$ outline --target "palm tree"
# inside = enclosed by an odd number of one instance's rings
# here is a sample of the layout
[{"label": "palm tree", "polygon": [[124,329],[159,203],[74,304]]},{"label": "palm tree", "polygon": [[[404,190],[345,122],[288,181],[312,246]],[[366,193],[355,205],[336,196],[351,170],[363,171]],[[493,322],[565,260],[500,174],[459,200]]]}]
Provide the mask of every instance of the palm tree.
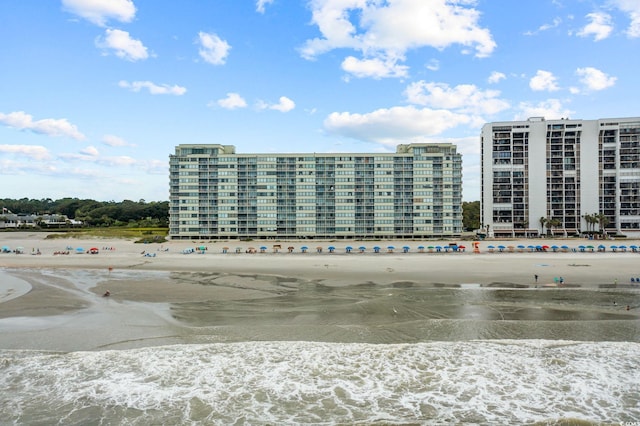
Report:
[{"label": "palm tree", "polygon": [[554,218],[546,221],[548,228],[550,228],[552,235],[553,233],[553,229],[558,227],[558,226],[562,225],[562,221],[558,219]]},{"label": "palm tree", "polygon": [[586,223],[587,227],[587,233],[592,232],[595,230],[595,224],[597,223],[596,214],[584,214],[583,217]]},{"label": "palm tree", "polygon": [[607,236],[606,227],[610,222],[607,216],[602,213],[598,213],[595,217],[599,226],[601,232],[602,232],[603,236]]},{"label": "palm tree", "polygon": [[539,222],[541,226],[541,235],[544,235],[544,229],[545,225],[548,221],[548,219],[544,217],[540,217]]}]

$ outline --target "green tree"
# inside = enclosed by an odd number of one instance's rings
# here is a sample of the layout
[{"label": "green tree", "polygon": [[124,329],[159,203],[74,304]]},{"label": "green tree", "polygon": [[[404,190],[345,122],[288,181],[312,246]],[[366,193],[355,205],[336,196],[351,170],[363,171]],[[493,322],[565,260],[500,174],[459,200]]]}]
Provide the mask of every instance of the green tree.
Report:
[{"label": "green tree", "polygon": [[463,216],[463,225],[464,229],[468,231],[472,231],[480,228],[480,201],[475,201],[471,202],[463,202],[462,206]]},{"label": "green tree", "polygon": [[546,223],[547,225],[548,219],[544,217],[540,217],[539,222],[541,226],[541,235],[544,235],[544,230]]}]

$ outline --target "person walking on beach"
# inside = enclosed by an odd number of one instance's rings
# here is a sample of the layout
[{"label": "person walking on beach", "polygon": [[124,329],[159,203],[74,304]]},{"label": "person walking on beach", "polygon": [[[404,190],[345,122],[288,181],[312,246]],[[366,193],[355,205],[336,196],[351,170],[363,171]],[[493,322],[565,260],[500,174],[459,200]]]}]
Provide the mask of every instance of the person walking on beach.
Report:
[{"label": "person walking on beach", "polygon": [[535,283],[539,282],[538,281],[538,276],[536,273],[534,276]]}]

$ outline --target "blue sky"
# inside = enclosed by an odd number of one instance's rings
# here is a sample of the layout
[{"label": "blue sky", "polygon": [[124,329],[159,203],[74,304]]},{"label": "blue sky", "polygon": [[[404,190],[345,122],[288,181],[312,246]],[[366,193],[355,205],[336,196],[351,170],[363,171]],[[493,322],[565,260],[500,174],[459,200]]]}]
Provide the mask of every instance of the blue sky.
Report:
[{"label": "blue sky", "polygon": [[160,201],[168,200],[168,157],[180,143],[214,143],[235,145],[237,153],[336,152],[394,152],[396,144],[416,142],[453,142],[463,155],[464,179],[463,200],[479,200],[479,134],[483,123],[532,117],[588,119],[637,116],[640,76],[640,0],[347,0],[1,0],[0,5],[0,151],[0,198],[90,198],[103,201],[139,200]]}]

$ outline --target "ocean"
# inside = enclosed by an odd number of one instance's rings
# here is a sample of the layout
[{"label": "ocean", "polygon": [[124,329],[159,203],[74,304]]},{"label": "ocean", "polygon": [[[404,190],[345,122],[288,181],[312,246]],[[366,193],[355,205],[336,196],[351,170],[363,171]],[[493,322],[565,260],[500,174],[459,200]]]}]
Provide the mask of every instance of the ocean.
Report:
[{"label": "ocean", "polygon": [[[362,285],[329,290],[320,286],[260,300],[186,303],[171,307],[171,315],[185,327],[179,344],[155,345],[139,342],[127,348],[68,351],[0,349],[0,424],[5,425],[344,425],[448,425],[561,424],[565,425],[636,424],[640,421],[640,326],[638,318],[609,305],[638,302],[638,290],[610,292],[593,289],[487,289],[468,284],[458,288],[384,288]],[[76,275],[77,288],[86,288],[87,274]],[[0,332],[4,331],[12,319],[0,320]],[[111,301],[106,309],[123,308]]]}]

